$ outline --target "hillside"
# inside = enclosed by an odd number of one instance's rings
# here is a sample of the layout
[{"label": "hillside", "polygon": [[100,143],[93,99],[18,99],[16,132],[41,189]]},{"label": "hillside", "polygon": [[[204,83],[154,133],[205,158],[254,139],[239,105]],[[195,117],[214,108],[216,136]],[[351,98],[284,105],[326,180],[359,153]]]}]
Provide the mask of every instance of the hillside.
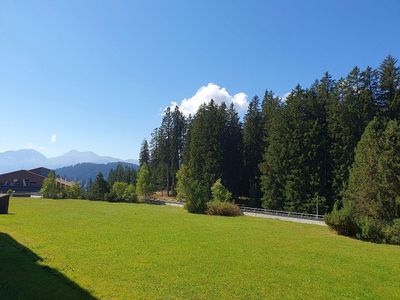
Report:
[{"label": "hillside", "polygon": [[90,179],[94,180],[96,176],[99,172],[103,173],[104,177],[107,178],[111,170],[116,168],[118,164],[120,164],[136,169],[138,168],[138,165],[130,163],[122,162],[112,162],[107,164],[85,163],[81,163],[71,166],[63,167],[55,170],[57,175],[72,181],[78,181],[83,184],[87,183]]}]

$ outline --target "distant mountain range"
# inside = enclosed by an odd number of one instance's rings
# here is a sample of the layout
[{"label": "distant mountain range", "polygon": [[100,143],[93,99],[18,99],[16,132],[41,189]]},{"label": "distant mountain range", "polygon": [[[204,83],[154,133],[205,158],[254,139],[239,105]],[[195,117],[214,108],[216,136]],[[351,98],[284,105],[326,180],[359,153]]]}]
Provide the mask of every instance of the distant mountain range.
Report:
[{"label": "distant mountain range", "polygon": [[90,179],[94,180],[98,173],[101,172],[107,180],[110,170],[116,168],[118,164],[121,164],[138,170],[138,165],[125,162],[112,162],[107,164],[85,163],[80,163],[73,166],[63,167],[55,170],[57,175],[70,181],[78,181],[84,185],[89,182]]},{"label": "distant mountain range", "polygon": [[71,166],[82,163],[107,164],[113,162],[121,162],[137,164],[137,160],[129,160],[125,161],[117,158],[97,155],[96,153],[89,151],[82,151],[72,150],[60,156],[49,158],[37,151],[32,149],[21,149],[23,150],[0,152],[0,174],[21,169],[31,169],[39,167],[44,167],[52,169],[58,169],[67,166]]}]

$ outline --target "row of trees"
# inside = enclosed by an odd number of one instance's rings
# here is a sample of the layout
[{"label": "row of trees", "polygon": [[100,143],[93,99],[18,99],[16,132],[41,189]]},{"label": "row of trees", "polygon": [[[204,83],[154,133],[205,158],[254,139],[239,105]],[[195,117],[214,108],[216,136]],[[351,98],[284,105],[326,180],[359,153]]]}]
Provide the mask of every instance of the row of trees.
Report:
[{"label": "row of trees", "polygon": [[[349,187],[349,172],[355,160],[355,149],[361,138],[367,125],[375,118],[384,124],[388,124],[389,120],[398,120],[400,116],[400,73],[395,59],[389,55],[376,70],[368,66],[364,71],[356,67],[346,76],[335,81],[327,72],[307,89],[297,85],[285,99],[278,98],[272,91],[267,91],[261,101],[257,96],[252,99],[242,122],[233,106],[218,105],[213,101],[202,105],[194,116],[184,117],[177,106],[172,112],[168,107],[165,113],[160,127],[154,130],[148,151],[149,155],[145,161],[149,163],[152,181],[155,187],[166,190],[172,194],[180,194],[179,181],[196,195],[193,200],[198,204],[198,211],[203,211],[211,197],[210,187],[218,178],[222,178],[222,184],[230,190],[235,198],[246,197],[267,208],[323,214],[331,211],[336,203],[337,210],[343,207]],[[386,163],[386,167],[394,167]],[[185,198],[193,198],[186,194]]]},{"label": "row of trees", "polygon": [[110,171],[108,178],[108,180],[106,180],[101,172],[98,173],[94,181],[90,181],[87,187],[83,188],[78,181],[69,186],[62,188],[57,183],[56,177],[54,172],[50,172],[43,184],[41,191],[44,197],[51,198],[89,199],[90,200],[103,200],[113,202],[136,202],[140,200],[148,198],[151,194],[152,190],[150,178],[150,172],[148,166],[144,163],[138,174],[135,169],[119,164],[116,168]]}]

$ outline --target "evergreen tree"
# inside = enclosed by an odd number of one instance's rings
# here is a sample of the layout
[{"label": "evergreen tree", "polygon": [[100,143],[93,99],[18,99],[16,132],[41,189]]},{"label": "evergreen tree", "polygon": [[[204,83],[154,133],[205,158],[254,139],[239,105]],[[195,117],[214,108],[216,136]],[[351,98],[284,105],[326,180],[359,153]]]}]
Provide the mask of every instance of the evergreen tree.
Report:
[{"label": "evergreen tree", "polygon": [[136,189],[138,196],[145,200],[148,200],[153,192],[153,187],[152,189],[150,170],[147,164],[143,164],[139,171],[136,187]]},{"label": "evergreen tree", "polygon": [[362,73],[356,66],[346,78],[339,80],[333,91],[333,97],[331,97],[328,106],[328,130],[330,141],[330,148],[329,153],[331,160],[331,168],[330,181],[332,192],[332,199],[340,204],[343,192],[347,185],[349,172],[348,172],[354,160],[354,149],[359,141],[367,124],[371,121],[377,111],[377,79],[376,72],[369,67]]},{"label": "evergreen tree", "polygon": [[193,119],[190,131],[190,137],[188,165],[192,178],[198,181],[198,185],[203,186],[208,192],[211,186],[216,180],[222,176],[223,149],[222,145],[222,141],[224,126],[224,118],[221,109],[212,100],[210,103],[201,105]]},{"label": "evergreen tree", "polygon": [[368,125],[356,149],[355,160],[350,172],[349,184],[344,194],[342,209],[335,206],[331,214],[327,215],[326,222],[341,234],[351,235],[359,238],[377,242],[400,243],[400,232],[399,228],[400,212],[400,132],[400,127],[397,121],[392,120],[388,122],[375,118]]},{"label": "evergreen tree", "polygon": [[165,187],[168,196],[170,195],[171,185],[171,172],[172,168],[171,163],[171,142],[173,123],[171,109],[168,107],[165,111],[163,117],[161,126],[159,129],[159,135],[160,159],[160,163],[164,172],[163,176]]},{"label": "evergreen tree", "polygon": [[60,191],[59,187],[57,185],[55,173],[52,171],[50,171],[47,177],[44,181],[41,189],[40,192],[45,198],[57,198]]},{"label": "evergreen tree", "polygon": [[244,117],[243,140],[244,154],[244,166],[245,170],[244,174],[245,178],[244,182],[246,191],[245,195],[257,199],[261,197],[259,180],[260,174],[258,165],[262,162],[263,144],[263,120],[260,108],[259,98],[255,96],[250,103],[246,114]]},{"label": "evergreen tree", "polygon": [[116,167],[115,169],[111,169],[107,180],[111,188],[115,182],[120,182],[131,183],[135,184],[136,182],[136,178],[137,174],[136,170],[128,166],[126,166],[121,163],[119,163]]},{"label": "evergreen tree", "polygon": [[171,115],[172,119],[172,127],[170,157],[170,163],[171,171],[170,169],[171,185],[171,190],[175,195],[176,191],[176,173],[180,166],[182,159],[184,143],[185,125],[185,119],[183,115],[180,111],[178,106],[175,106],[175,108]]},{"label": "evergreen tree", "polygon": [[222,140],[223,157],[222,166],[222,183],[232,192],[235,197],[238,197],[243,191],[242,185],[243,179],[242,175],[244,170],[243,161],[243,140],[242,125],[239,119],[239,117],[232,103],[228,108],[221,106],[221,113],[223,118],[225,118]]},{"label": "evergreen tree", "polygon": [[356,218],[367,217],[377,220],[387,222],[400,217],[399,204],[395,200],[400,194],[400,125],[395,121],[391,121],[386,125],[381,121],[375,118],[368,126],[361,140],[357,146],[355,160],[350,173],[349,185],[345,193],[345,200],[351,203],[354,209]]},{"label": "evergreen tree", "polygon": [[109,191],[109,186],[107,182],[104,178],[103,174],[100,172],[99,172],[96,177],[95,181],[94,181],[90,191],[90,195],[91,199],[96,200],[105,200],[105,196]]},{"label": "evergreen tree", "polygon": [[400,119],[400,68],[396,66],[397,62],[395,58],[390,55],[385,58],[379,68],[380,81],[379,83],[380,97],[380,101],[381,107],[383,107],[388,117],[392,119]]},{"label": "evergreen tree", "polygon": [[148,143],[146,139],[144,139],[141,146],[139,160],[140,168],[144,163],[149,164],[150,159],[150,155],[149,150]]}]

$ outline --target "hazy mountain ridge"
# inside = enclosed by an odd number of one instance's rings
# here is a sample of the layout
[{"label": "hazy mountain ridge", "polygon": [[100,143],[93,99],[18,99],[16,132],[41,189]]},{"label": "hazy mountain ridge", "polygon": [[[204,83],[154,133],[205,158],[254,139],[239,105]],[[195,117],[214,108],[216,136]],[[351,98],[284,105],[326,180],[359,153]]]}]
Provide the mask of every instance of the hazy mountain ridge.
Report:
[{"label": "hazy mountain ridge", "polygon": [[[0,153],[0,174],[21,169],[30,169],[40,167],[46,167],[52,169],[56,169],[81,163],[107,164],[113,162],[125,162],[124,160],[117,158],[106,156],[102,156],[90,151],[82,151],[72,150],[60,156],[49,158],[37,151],[32,149],[22,149],[15,151],[8,151]],[[136,161],[134,160],[128,160],[129,163]]]}]

